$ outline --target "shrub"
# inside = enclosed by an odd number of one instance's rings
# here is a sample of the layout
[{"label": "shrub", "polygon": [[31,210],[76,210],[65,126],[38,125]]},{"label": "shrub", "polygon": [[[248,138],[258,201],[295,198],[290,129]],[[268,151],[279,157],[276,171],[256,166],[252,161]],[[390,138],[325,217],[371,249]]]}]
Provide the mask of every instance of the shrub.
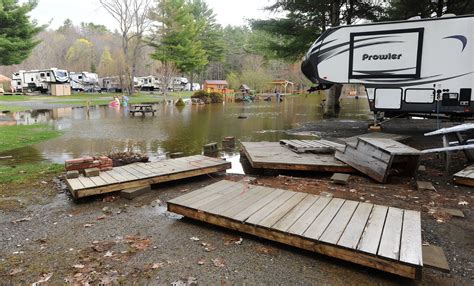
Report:
[{"label": "shrub", "polygon": [[190,97],[192,98],[196,98],[203,99],[203,101],[205,97],[209,97],[209,93],[207,93],[207,92],[203,90],[199,90],[199,91],[194,92],[192,96]]},{"label": "shrub", "polygon": [[223,101],[223,95],[217,92],[212,92],[208,95],[210,96],[211,103],[222,103]]}]

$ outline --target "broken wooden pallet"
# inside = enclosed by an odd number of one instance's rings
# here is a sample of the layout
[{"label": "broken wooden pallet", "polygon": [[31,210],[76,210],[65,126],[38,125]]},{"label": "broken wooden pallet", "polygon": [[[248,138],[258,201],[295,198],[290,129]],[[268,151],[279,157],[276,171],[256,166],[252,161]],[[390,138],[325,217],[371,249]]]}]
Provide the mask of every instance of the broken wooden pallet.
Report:
[{"label": "broken wooden pallet", "polygon": [[252,185],[224,180],[168,201],[168,210],[191,218],[289,245],[413,279],[420,277],[423,264],[422,257],[421,221],[420,212],[360,202]]},{"label": "broken wooden pallet", "polygon": [[136,188],[158,183],[182,179],[221,171],[231,168],[231,163],[224,160],[199,155],[193,156],[147,163],[136,163],[120,167],[116,167],[109,171],[100,172],[99,176],[89,178],[81,176],[78,178],[66,180],[67,185],[73,197],[78,198],[94,195],[107,193],[132,188]]},{"label": "broken wooden pallet", "polygon": [[385,183],[389,175],[396,172],[397,175],[413,176],[417,170],[421,153],[419,150],[413,148],[391,139],[379,138],[359,138],[355,146],[347,144],[344,151],[336,151],[335,157],[377,181],[383,183]]},{"label": "broken wooden pallet", "polygon": [[453,178],[455,183],[458,184],[474,187],[474,165],[471,165],[455,174]]},{"label": "broken wooden pallet", "polygon": [[303,171],[334,172],[352,172],[355,170],[346,164],[336,159],[333,154],[320,154],[304,153],[298,154],[285,147],[281,146],[279,142],[241,142],[242,150],[253,168],[260,169],[282,170]]},{"label": "broken wooden pallet", "polygon": [[288,148],[297,153],[308,153],[325,154],[329,154],[334,153],[336,149],[343,150],[345,145],[334,142],[327,140],[322,139],[320,140],[280,140],[281,145]]}]

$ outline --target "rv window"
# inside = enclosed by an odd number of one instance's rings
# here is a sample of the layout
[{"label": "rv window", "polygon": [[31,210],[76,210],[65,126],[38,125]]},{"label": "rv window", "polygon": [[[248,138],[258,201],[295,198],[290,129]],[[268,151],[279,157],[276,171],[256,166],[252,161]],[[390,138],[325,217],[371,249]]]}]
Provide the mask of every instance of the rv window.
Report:
[{"label": "rv window", "polygon": [[45,73],[40,73],[40,77],[45,77]]},{"label": "rv window", "polygon": [[50,74],[48,71],[46,74],[49,78]]},{"label": "rv window", "polygon": [[30,81],[33,82],[34,82],[34,78],[31,78]]},{"label": "rv window", "polygon": [[19,81],[18,80],[17,85],[21,85],[21,81]]},{"label": "rv window", "polygon": [[79,75],[78,79],[82,79],[84,77],[80,76]]},{"label": "rv window", "polygon": [[429,103],[429,104],[433,103],[435,98],[434,93],[435,95],[435,90],[433,89],[406,89],[405,92],[405,102],[408,103]]},{"label": "rv window", "polygon": [[375,91],[375,108],[380,109],[400,109],[401,107],[402,93],[402,89],[400,88],[376,88]]}]

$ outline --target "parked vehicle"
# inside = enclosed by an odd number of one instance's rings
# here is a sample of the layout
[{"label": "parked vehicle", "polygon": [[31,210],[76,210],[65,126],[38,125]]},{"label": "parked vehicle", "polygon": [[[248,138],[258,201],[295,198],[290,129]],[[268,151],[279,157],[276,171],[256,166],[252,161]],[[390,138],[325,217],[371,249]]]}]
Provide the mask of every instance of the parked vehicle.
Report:
[{"label": "parked vehicle", "polygon": [[137,89],[145,91],[150,91],[159,90],[161,89],[160,84],[158,77],[152,75],[148,75],[150,76],[137,77],[137,83],[135,87]]},{"label": "parked vehicle", "polygon": [[71,87],[73,91],[92,92],[100,91],[98,74],[94,73],[86,72],[70,72],[69,76],[70,78]]},{"label": "parked vehicle", "polygon": [[171,91],[182,91],[186,89],[186,85],[188,84],[188,79],[184,77],[174,77],[171,79],[171,83],[168,89]]},{"label": "parked vehicle", "polygon": [[68,71],[55,68],[50,69],[36,70],[32,70],[28,71],[22,70],[12,75],[12,84],[16,91],[29,92],[39,91],[43,93],[47,93],[50,89],[50,84],[63,84],[69,82],[69,76]]},{"label": "parked vehicle", "polygon": [[[194,91],[201,90],[201,85],[198,83],[193,83],[192,86],[193,86],[192,90]],[[191,83],[187,83],[185,87],[186,92],[187,91],[191,91]]]},{"label": "parked vehicle", "polygon": [[122,92],[122,81],[119,76],[113,76],[109,77],[99,78],[99,85],[101,90],[105,92]]},{"label": "parked vehicle", "polygon": [[427,114],[440,113],[452,115],[472,116],[474,109],[474,101],[472,92],[474,83],[474,14],[456,17],[451,16],[438,18],[345,26],[329,29],[318,38],[309,50],[302,64],[302,70],[306,77],[318,85],[318,89],[330,88],[334,84],[360,83],[365,85],[371,110],[375,112],[383,112],[385,116],[394,116],[402,114]]}]

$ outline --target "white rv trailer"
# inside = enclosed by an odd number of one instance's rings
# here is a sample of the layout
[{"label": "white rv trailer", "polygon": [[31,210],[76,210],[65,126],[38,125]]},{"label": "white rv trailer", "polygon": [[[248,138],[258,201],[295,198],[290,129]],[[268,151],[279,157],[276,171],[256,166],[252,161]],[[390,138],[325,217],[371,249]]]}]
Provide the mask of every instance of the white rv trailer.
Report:
[{"label": "white rv trailer", "polygon": [[51,84],[61,84],[69,82],[69,75],[67,71],[55,68],[50,69],[36,70],[32,70],[28,71],[22,70],[12,75],[13,83],[16,90],[25,92],[27,91],[31,92],[36,91],[45,92],[49,91]]},{"label": "white rv trailer", "polygon": [[71,87],[73,91],[94,92],[100,90],[99,85],[99,79],[97,73],[83,72],[70,72],[69,75],[70,79]]},{"label": "white rv trailer", "polygon": [[136,88],[142,90],[146,90],[151,91],[156,90],[160,90],[160,81],[158,77],[151,75],[147,76],[139,77],[136,78],[137,83]]},{"label": "white rv trailer", "polygon": [[171,80],[170,87],[169,85],[169,90],[176,91],[181,91],[185,90],[186,86],[188,83],[188,79],[184,77],[173,77]]},{"label": "white rv trailer", "polygon": [[109,77],[99,78],[99,85],[102,91],[111,92],[121,92],[122,90],[122,83],[119,76],[113,76]]},{"label": "white rv trailer", "polygon": [[474,113],[473,87],[474,83],[474,15],[414,20],[345,26],[330,29],[321,35],[311,47],[302,64],[302,70],[306,77],[324,89],[334,84],[356,83],[365,85],[371,109],[375,112],[384,112],[385,116],[420,113],[425,114],[439,113],[468,116]]}]

